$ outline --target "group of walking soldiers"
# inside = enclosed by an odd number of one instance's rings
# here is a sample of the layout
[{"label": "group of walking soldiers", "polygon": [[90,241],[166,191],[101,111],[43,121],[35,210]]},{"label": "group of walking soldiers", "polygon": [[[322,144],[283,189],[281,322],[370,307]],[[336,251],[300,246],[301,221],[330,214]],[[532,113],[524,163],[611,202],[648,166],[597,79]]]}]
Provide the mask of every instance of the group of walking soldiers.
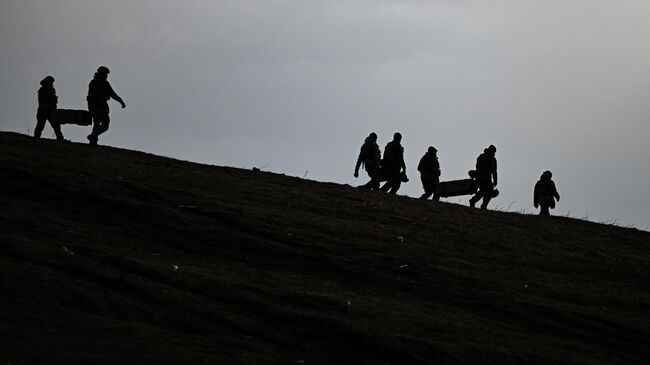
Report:
[{"label": "group of walking soldiers", "polygon": [[[126,105],[121,97],[117,95],[108,81],[108,75],[110,71],[106,66],[100,66],[89,84],[87,97],[88,111],[92,119],[93,127],[92,132],[86,137],[91,145],[96,145],[100,135],[104,133],[108,130],[110,122],[108,101],[112,98],[121,104],[122,108],[126,108]],[[40,138],[46,122],[49,122],[55,133],[57,140],[61,141],[65,140],[61,130],[61,124],[56,115],[58,100],[54,86],[55,79],[51,76],[47,76],[40,82],[41,86],[38,92],[37,124],[34,133],[34,138]]]},{"label": "group of walking soldiers", "polygon": [[[387,144],[384,150],[384,159],[381,158],[381,153],[377,144],[377,135],[373,131],[365,140],[356,163],[354,174],[357,179],[359,175],[359,168],[363,165],[370,178],[369,182],[358,187],[363,189],[376,190],[392,194],[396,194],[400,187],[402,182],[407,182],[406,167],[404,159],[404,149],[401,143],[402,136],[399,132],[395,133],[392,141]],[[385,181],[384,185],[380,187],[381,181]]]},{"label": "group of walking soldiers", "polygon": [[[374,190],[396,194],[403,182],[408,182],[404,157],[404,148],[401,144],[402,136],[399,132],[395,133],[392,141],[388,142],[384,149],[383,160],[377,141],[377,134],[373,132],[364,140],[355,166],[354,177],[358,179],[360,166],[363,166],[371,180],[358,188]],[[109,68],[100,65],[89,85],[87,97],[88,111],[92,119],[93,128],[87,139],[91,145],[96,145],[100,135],[108,130],[110,121],[108,100],[113,99],[120,103],[123,109],[126,105],[121,97],[117,95],[108,81]],[[486,209],[491,199],[497,194],[497,175],[496,146],[490,145],[476,160],[476,170],[470,171],[470,176],[475,182],[477,189],[476,193],[469,201],[469,205],[473,208],[478,201],[482,200],[481,208]],[[37,125],[34,131],[34,138],[40,138],[46,122],[49,121],[55,133],[57,140],[64,141],[59,120],[56,116],[58,100],[54,86],[55,77],[47,76],[40,82],[41,87],[38,91]],[[441,174],[436,148],[430,146],[419,161],[418,168],[424,192],[419,199],[428,200],[432,195],[436,198],[436,189]],[[550,171],[545,171],[534,187],[534,208],[540,207],[540,215],[550,215],[549,209],[555,208],[555,200],[559,201],[560,197],[557,191]],[[382,187],[380,182],[385,182]]]},{"label": "group of walking soldiers", "polygon": [[[404,159],[404,149],[401,143],[402,136],[399,132],[395,133],[392,141],[387,144],[384,150],[383,160],[377,141],[377,135],[373,131],[365,140],[360,150],[353,176],[358,179],[360,166],[363,166],[370,178],[369,182],[358,187],[363,189],[376,190],[396,194],[402,183],[408,181]],[[496,153],[495,145],[490,145],[477,157],[475,170],[470,171],[470,176],[476,185],[476,194],[471,197],[469,201],[470,207],[474,207],[482,199],[481,209],[486,209],[491,199],[499,193],[496,189],[498,181]],[[419,199],[426,200],[432,196],[436,197],[436,190],[441,174],[436,147],[430,146],[420,160],[418,168],[424,192]],[[550,215],[549,209],[555,208],[555,200],[559,201],[560,197],[552,180],[552,175],[550,171],[545,171],[535,186],[533,203],[536,208],[540,207],[540,215]],[[380,183],[385,181],[384,185],[380,187]]]}]

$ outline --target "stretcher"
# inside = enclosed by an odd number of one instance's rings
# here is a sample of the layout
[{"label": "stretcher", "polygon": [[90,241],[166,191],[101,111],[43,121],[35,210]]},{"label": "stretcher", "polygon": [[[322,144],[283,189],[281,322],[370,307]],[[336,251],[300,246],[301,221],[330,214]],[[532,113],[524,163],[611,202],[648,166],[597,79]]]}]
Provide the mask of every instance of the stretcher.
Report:
[{"label": "stretcher", "polygon": [[[445,198],[466,195],[472,195],[477,193],[479,185],[476,180],[476,170],[471,170],[467,173],[471,178],[466,179],[447,181],[438,183],[435,190],[433,199],[438,201],[441,197]],[[495,188],[492,192],[492,198],[498,197],[499,191]]]},{"label": "stretcher", "polygon": [[442,197],[445,198],[457,196],[468,195],[477,193],[478,188],[476,182],[472,179],[460,179],[462,180],[457,180],[441,182],[438,183],[434,194],[434,199],[437,200]]},{"label": "stretcher", "polygon": [[89,111],[85,110],[59,109],[57,109],[54,114],[54,118],[60,125],[67,124],[72,124],[84,126],[88,126],[92,124],[92,118]]}]

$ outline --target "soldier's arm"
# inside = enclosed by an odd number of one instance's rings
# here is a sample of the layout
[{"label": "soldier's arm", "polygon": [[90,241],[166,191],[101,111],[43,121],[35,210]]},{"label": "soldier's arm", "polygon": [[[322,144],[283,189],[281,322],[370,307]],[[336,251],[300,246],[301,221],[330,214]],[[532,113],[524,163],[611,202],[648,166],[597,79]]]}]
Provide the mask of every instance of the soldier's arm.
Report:
[{"label": "soldier's arm", "polygon": [[107,83],[108,85],[109,96],[121,104],[122,108],[125,108],[126,106],[126,105],[123,100],[119,95],[117,95],[110,84],[111,83]]},{"label": "soldier's arm", "polygon": [[56,95],[56,91],[53,87],[52,89],[50,99],[51,105],[55,107],[58,103],[58,96]]},{"label": "soldier's arm", "polygon": [[358,177],[358,172],[362,162],[363,148],[364,147],[362,147],[360,152],[355,166],[354,175],[356,177]]},{"label": "soldier's arm", "polygon": [[557,201],[561,200],[560,199],[560,196],[558,192],[557,191],[556,187],[554,183],[552,183],[553,185],[552,184],[553,190],[553,194]]},{"label": "soldier's arm", "polygon": [[496,159],[494,159],[493,172],[492,170],[494,186],[498,185],[497,184],[498,179],[497,172],[497,163]]}]

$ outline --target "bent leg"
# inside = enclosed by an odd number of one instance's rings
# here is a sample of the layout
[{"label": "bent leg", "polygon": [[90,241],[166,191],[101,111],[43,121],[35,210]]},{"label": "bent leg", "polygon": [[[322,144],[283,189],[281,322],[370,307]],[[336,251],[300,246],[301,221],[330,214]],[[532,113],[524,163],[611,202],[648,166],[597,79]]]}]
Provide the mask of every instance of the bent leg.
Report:
[{"label": "bent leg", "polygon": [[492,198],[493,194],[493,187],[491,183],[489,183],[482,187],[481,188],[483,199],[481,206],[481,209],[487,209],[487,207]]},{"label": "bent leg", "polygon": [[483,201],[481,205],[481,209],[487,209],[487,207],[492,198],[491,199],[491,194],[483,194]]},{"label": "bent leg", "polygon": [[365,184],[358,186],[358,188],[362,189],[366,189],[371,190],[374,185],[374,184],[373,180],[371,180]]},{"label": "bent leg", "polygon": [[87,136],[91,144],[96,145],[98,140],[99,135],[103,134],[108,130],[108,126],[110,121],[108,111],[92,111],[93,127],[91,134]]},{"label": "bent leg", "polygon": [[390,187],[389,193],[395,195],[401,186],[401,180],[394,180],[391,184],[391,189]]},{"label": "bent leg", "polygon": [[427,200],[433,193],[432,185],[433,181],[431,178],[425,175],[421,175],[421,180],[424,191],[424,192],[423,196],[422,194],[419,199],[423,200]]},{"label": "bent leg", "polygon": [[48,116],[48,120],[55,133],[56,137],[57,140],[61,141],[65,140],[61,130],[61,127],[58,121],[54,119],[52,115]]},{"label": "bent leg", "polygon": [[106,112],[101,112],[99,113],[100,117],[100,121],[96,135],[97,136],[98,136],[106,132],[109,128],[110,120],[108,111],[104,111]]},{"label": "bent leg", "polygon": [[474,207],[477,202],[483,198],[483,192],[480,188],[479,191],[469,200],[470,206],[470,207]]},{"label": "bent leg", "polygon": [[36,138],[40,138],[46,122],[47,120],[49,111],[38,110],[36,117],[37,121],[37,122],[36,126],[34,130],[34,137]]}]

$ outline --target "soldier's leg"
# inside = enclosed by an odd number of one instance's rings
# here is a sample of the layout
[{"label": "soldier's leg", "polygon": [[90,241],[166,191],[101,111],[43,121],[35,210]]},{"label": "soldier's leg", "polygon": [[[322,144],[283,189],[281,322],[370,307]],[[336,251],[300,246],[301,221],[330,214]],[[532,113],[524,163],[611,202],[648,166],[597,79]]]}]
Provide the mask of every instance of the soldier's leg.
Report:
[{"label": "soldier's leg", "polygon": [[389,193],[395,195],[401,186],[401,179],[396,179],[398,180],[394,180],[391,184],[391,187],[389,191]]},{"label": "soldier's leg", "polygon": [[549,206],[546,204],[542,203],[541,205],[540,203],[540,211],[539,215],[548,216],[550,215]]},{"label": "soldier's leg", "polygon": [[391,169],[386,169],[385,174],[386,172],[386,176],[385,176],[387,180],[385,184],[380,188],[380,191],[384,192],[388,192],[392,187],[395,180],[395,172],[390,170]]},{"label": "soldier's leg", "polygon": [[434,194],[434,190],[429,187],[430,188],[426,189],[423,195],[421,195],[419,199],[423,200],[427,200]]},{"label": "soldier's leg", "polygon": [[90,144],[97,145],[98,137],[108,129],[109,119],[108,112],[100,111],[93,111],[93,129],[91,133],[88,137]]},{"label": "soldier's leg", "polygon": [[369,169],[368,174],[371,180],[367,184],[369,189],[373,190],[377,190],[379,189],[380,181],[380,172],[378,166]]},{"label": "soldier's leg", "polygon": [[[428,199],[432,194],[433,196],[433,200],[435,201],[439,201],[440,197],[435,194],[436,189],[438,182],[436,179],[432,179],[428,187],[429,191],[425,190],[425,194],[426,196],[424,200]],[[424,195],[420,197],[422,198]]]},{"label": "soldier's leg", "polygon": [[370,168],[367,172],[370,179],[366,184],[359,186],[359,188],[364,189],[372,190],[373,189],[377,189],[379,188],[379,184],[378,175],[376,169]]},{"label": "soldier's leg", "polygon": [[104,133],[109,129],[110,119],[108,111],[100,113],[101,117],[101,122],[99,127],[97,136],[98,136]]},{"label": "soldier's leg", "polygon": [[481,205],[481,209],[487,209],[487,207],[491,199],[491,196],[488,194],[484,194],[483,197],[483,201]]},{"label": "soldier's leg", "polygon": [[46,122],[47,120],[47,113],[44,111],[39,110],[36,116],[37,122],[36,126],[34,130],[34,137],[36,138],[40,138]]},{"label": "soldier's leg", "polygon": [[483,198],[483,192],[481,188],[479,188],[479,189],[475,195],[469,200],[470,207],[474,207],[477,202]]},{"label": "soldier's leg", "polygon": [[433,193],[433,191],[431,187],[432,185],[432,180],[428,177],[425,175],[421,175],[421,180],[424,191],[424,192],[423,196],[422,194],[419,199],[423,200],[427,200]]},{"label": "soldier's leg", "polygon": [[488,183],[487,183],[482,187],[481,188],[483,199],[481,206],[481,209],[487,209],[487,207],[489,203],[492,198],[493,192],[493,187],[491,183],[492,182]]},{"label": "soldier's leg", "polygon": [[373,190],[379,190],[380,188],[380,182],[379,178],[375,178],[370,181],[371,186],[370,189]]},{"label": "soldier's leg", "polygon": [[365,184],[358,186],[358,188],[363,189],[372,189],[373,183],[373,181],[371,180]]},{"label": "soldier's leg", "polygon": [[97,134],[99,127],[100,123],[100,119],[99,115],[96,111],[90,110],[93,125],[91,133],[88,135],[88,139],[92,141],[93,140],[97,141]]},{"label": "soldier's leg", "polygon": [[50,113],[49,117],[48,115],[48,120],[55,133],[56,137],[57,140],[61,141],[65,140],[61,130],[61,127],[58,121],[54,118],[54,114]]}]

